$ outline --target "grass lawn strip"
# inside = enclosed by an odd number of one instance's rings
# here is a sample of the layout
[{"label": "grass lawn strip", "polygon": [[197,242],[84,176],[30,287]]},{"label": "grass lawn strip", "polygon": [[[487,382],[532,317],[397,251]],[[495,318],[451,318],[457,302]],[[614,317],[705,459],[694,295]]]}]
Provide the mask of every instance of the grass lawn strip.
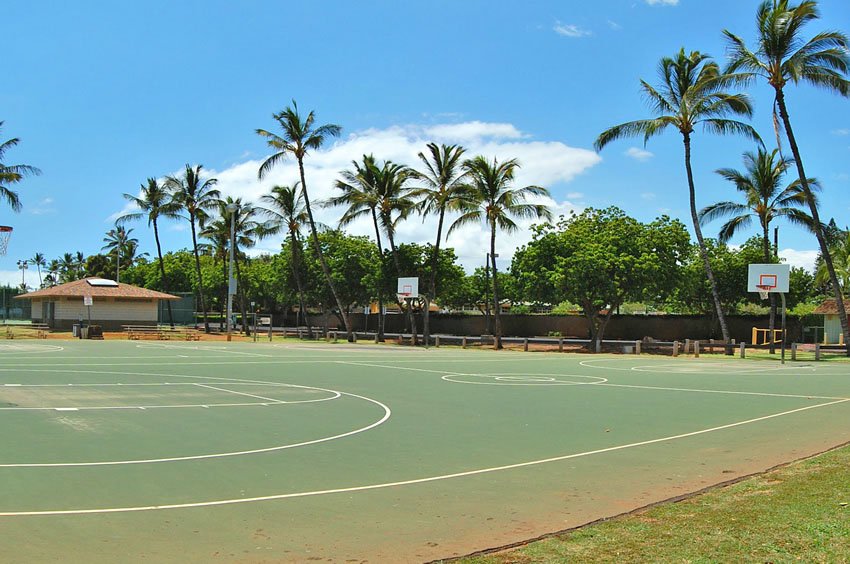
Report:
[{"label": "grass lawn strip", "polygon": [[850,447],[844,447],[679,501],[661,504],[606,521],[533,542],[523,547],[483,556],[459,559],[463,564],[480,564],[637,561],[646,562],[721,562],[742,561],[765,562],[850,562]]}]

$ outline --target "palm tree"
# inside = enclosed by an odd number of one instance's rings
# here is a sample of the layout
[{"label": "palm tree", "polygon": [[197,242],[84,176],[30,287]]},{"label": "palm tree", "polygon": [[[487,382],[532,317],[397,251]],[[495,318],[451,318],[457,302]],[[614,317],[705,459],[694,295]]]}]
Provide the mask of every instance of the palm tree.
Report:
[{"label": "palm tree", "polygon": [[227,300],[227,294],[229,290],[228,277],[228,254],[230,243],[230,226],[228,221],[221,217],[215,219],[206,223],[204,229],[200,232],[200,236],[209,240],[210,244],[198,244],[203,252],[212,255],[213,259],[221,261],[223,286],[220,304],[220,309],[219,332],[224,331],[224,322],[226,318],[225,307]]},{"label": "palm tree", "polygon": [[684,147],[684,161],[688,183],[691,218],[705,272],[710,284],[716,312],[724,341],[727,345],[730,341],[728,328],[699,222],[691,162],[691,138],[697,125],[701,125],[704,131],[721,135],[732,134],[741,134],[760,142],[759,136],[751,126],[728,118],[728,116],[752,116],[752,106],[748,97],[741,93],[728,93],[724,89],[732,83],[736,77],[723,74],[716,63],[712,61],[708,55],[695,51],[688,54],[682,48],[674,58],[666,57],[661,60],[658,68],[661,81],[658,89],[641,80],[642,89],[657,117],[650,119],[632,121],[612,127],[600,134],[595,143],[595,148],[599,151],[612,141],[626,137],[642,136],[645,143],[652,137],[671,127],[678,129],[682,136]]},{"label": "palm tree", "polygon": [[[341,195],[333,197],[322,204],[326,206],[348,206],[339,221],[340,229],[368,213],[371,217],[375,232],[379,258],[384,256],[377,210],[380,198],[378,191],[377,178],[379,171],[373,155],[363,155],[362,164],[352,160],[353,170],[340,171],[341,179],[336,181],[335,187],[343,192]],[[377,292],[379,314],[378,319],[378,340],[384,340],[383,291],[384,286],[383,275],[383,269],[380,268]]]},{"label": "palm tree", "polygon": [[850,329],[839,283],[828,244],[822,229],[816,201],[806,175],[798,145],[790,122],[784,89],[789,82],[795,85],[804,82],[845,96],[850,96],[850,82],[847,77],[850,60],[848,53],[848,37],[836,31],[820,32],[806,42],[802,36],[802,27],[820,17],[815,0],[806,0],[797,5],[789,4],[788,0],[764,0],[757,9],[757,49],[751,52],[742,39],[726,30],[731,59],[729,70],[733,72],[744,72],[749,79],[765,79],[774,91],[774,103],[791,148],[802,190],[806,194],[817,240],[835,294],[837,309],[847,350],[850,357]]},{"label": "palm tree", "polygon": [[73,256],[73,261],[75,272],[76,279],[80,279],[86,276],[86,260],[85,256],[82,251],[77,251]]},{"label": "palm tree", "polygon": [[436,240],[432,254],[430,276],[428,283],[428,289],[425,295],[425,305],[423,321],[423,333],[424,341],[427,347],[430,337],[430,301],[436,298],[436,279],[440,247],[446,211],[456,210],[468,188],[466,181],[466,173],[462,168],[462,160],[465,150],[462,146],[430,143],[427,145],[428,157],[421,151],[418,156],[424,167],[422,171],[414,171],[413,175],[416,180],[421,181],[423,185],[414,189],[411,195],[415,198],[420,198],[418,209],[424,217],[430,214],[437,214],[438,218]]},{"label": "palm tree", "polygon": [[512,187],[516,170],[521,166],[516,159],[510,159],[500,163],[494,158],[492,163],[480,155],[463,162],[462,166],[468,176],[469,188],[458,205],[463,214],[450,225],[449,233],[466,224],[484,223],[490,228],[490,256],[493,275],[493,302],[495,309],[495,317],[494,344],[497,349],[501,348],[502,331],[499,301],[499,288],[496,264],[496,234],[498,229],[508,232],[514,232],[519,228],[512,218],[527,219],[551,219],[551,212],[545,205],[527,203],[528,198],[534,196],[549,196],[548,190],[542,187],[532,185],[519,188]]},{"label": "palm tree", "polygon": [[[836,276],[839,282],[841,295],[845,295],[850,287],[850,231],[846,230],[840,230],[837,238],[830,246],[830,252],[834,266]],[[819,261],[814,281],[817,286],[824,286],[831,282],[831,277],[825,266],[825,261]]]},{"label": "palm tree", "polygon": [[[40,170],[29,165],[22,164],[12,165],[8,165],[3,162],[6,151],[15,146],[20,142],[19,138],[13,138],[0,143],[0,200],[6,200],[13,211],[18,212],[21,210],[21,203],[18,194],[10,188],[11,186],[19,182],[27,175],[37,175],[42,174]],[[0,131],[2,131],[3,121],[0,121]]]},{"label": "palm tree", "polygon": [[260,202],[265,204],[269,207],[258,207],[257,211],[270,217],[271,225],[277,231],[286,230],[290,241],[291,261],[291,269],[298,293],[299,299],[299,324],[307,325],[310,332],[311,330],[306,317],[306,305],[301,267],[301,230],[309,221],[298,182],[293,186],[272,186],[270,193],[260,196]]},{"label": "palm tree", "polygon": [[37,268],[39,279],[39,287],[42,287],[44,283],[42,278],[41,269],[42,267],[46,267],[47,265],[46,259],[43,253],[36,253],[33,258],[29,259],[29,263],[36,266]]},{"label": "palm tree", "polygon": [[78,279],[78,266],[73,255],[70,253],[64,253],[62,257],[58,261],[58,272],[60,273],[59,280],[64,283]]},{"label": "palm tree", "polygon": [[186,211],[191,228],[193,247],[196,269],[198,295],[203,317],[205,332],[209,333],[210,329],[203,288],[203,284],[197,239],[197,229],[203,227],[207,219],[207,211],[217,205],[219,201],[220,192],[213,187],[218,183],[216,178],[202,179],[202,165],[197,165],[193,168],[188,163],[182,176],[170,176],[166,178],[165,187],[172,192],[174,200],[179,209]]},{"label": "palm tree", "polygon": [[[735,185],[744,198],[745,204],[729,201],[718,202],[702,209],[699,213],[700,224],[703,225],[716,219],[730,218],[720,229],[718,240],[725,243],[737,234],[751,226],[754,217],[758,220],[762,233],[763,255],[765,263],[773,262],[779,249],[771,250],[769,231],[771,220],[782,217],[809,230],[813,229],[811,217],[799,208],[806,206],[807,199],[798,179],[783,188],[782,180],[786,172],[793,164],[792,160],[781,156],[778,149],[768,151],[760,147],[757,153],[745,152],[743,157],[745,172],[727,168],[716,170],[717,174]],[[772,336],[775,323],[776,297],[771,293],[769,329]],[[816,179],[809,179],[810,187],[819,186]],[[772,338],[769,345],[773,354],[774,343]]]},{"label": "palm tree", "polygon": [[55,286],[59,281],[59,276],[61,268],[60,263],[58,259],[52,259],[47,267],[48,273],[45,278],[45,283],[49,286]]},{"label": "palm tree", "polygon": [[352,331],[347,310],[341,302],[319,242],[317,229],[310,204],[304,169],[304,159],[309,150],[318,150],[329,137],[337,137],[341,132],[341,127],[333,124],[315,125],[315,114],[311,110],[303,120],[293,99],[292,104],[273,116],[282,129],[282,136],[257,128],[256,133],[266,139],[267,143],[275,152],[264,161],[258,171],[258,179],[263,179],[273,167],[291,154],[297,161],[302,192],[310,226],[313,244],[328,285],[334,297],[345,327],[349,341],[352,340]]},{"label": "palm tree", "polygon": [[[140,191],[138,196],[126,193],[122,196],[137,207],[139,211],[125,214],[117,220],[121,223],[146,217],[149,227],[153,226],[161,278],[161,291],[167,293],[167,285],[166,276],[158,229],[158,222],[159,218],[178,219],[180,207],[172,198],[168,191],[154,178],[147,178],[147,184],[140,185]],[[172,308],[170,299],[166,301],[170,327],[174,327]]]},{"label": "palm tree", "polygon": [[133,229],[128,229],[116,222],[115,227],[107,232],[103,240],[106,244],[101,248],[109,255],[115,252],[116,258],[116,282],[120,282],[120,267],[122,254],[127,259],[128,265],[131,265],[138,245],[138,240],[129,236]]}]

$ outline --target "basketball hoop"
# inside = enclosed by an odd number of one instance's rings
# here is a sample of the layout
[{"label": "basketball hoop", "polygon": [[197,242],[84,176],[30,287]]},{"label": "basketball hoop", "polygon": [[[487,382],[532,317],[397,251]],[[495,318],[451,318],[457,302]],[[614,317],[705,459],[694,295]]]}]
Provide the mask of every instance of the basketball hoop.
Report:
[{"label": "basketball hoop", "polygon": [[407,299],[411,299],[412,296],[410,292],[399,292],[398,294],[397,292],[397,297],[398,301],[404,303]]},{"label": "basketball hoop", "polygon": [[0,225],[0,256],[5,256],[7,252],[9,242],[13,229],[11,226],[4,226]]},{"label": "basketball hoop", "polygon": [[775,286],[765,285],[757,285],[759,295],[762,300],[768,299],[770,291],[775,288]]}]

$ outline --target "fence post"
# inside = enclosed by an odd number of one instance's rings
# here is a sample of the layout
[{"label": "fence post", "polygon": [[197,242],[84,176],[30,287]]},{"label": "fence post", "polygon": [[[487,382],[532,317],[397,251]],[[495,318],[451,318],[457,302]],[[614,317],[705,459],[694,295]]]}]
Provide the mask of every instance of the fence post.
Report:
[{"label": "fence post", "polygon": [[464,336],[462,338],[462,348],[465,349],[467,348],[467,338],[468,337]]},{"label": "fence post", "polygon": [[740,345],[740,358],[744,359],[746,354],[745,351],[746,344],[745,342],[741,342]]},{"label": "fence post", "polygon": [[379,333],[376,332],[374,339],[375,344],[378,344],[379,342]]},{"label": "fence post", "polygon": [[685,339],[684,347],[684,351],[683,351],[685,355],[689,354],[691,350],[690,341],[690,339]]},{"label": "fence post", "polygon": [[528,352],[529,341],[526,337],[523,341],[523,348],[524,352]]},{"label": "fence post", "polygon": [[797,344],[798,343],[795,342],[791,343],[791,358],[792,362],[797,360]]},{"label": "fence post", "polygon": [[558,348],[559,352],[563,352],[563,338],[559,338],[558,341]]},{"label": "fence post", "polygon": [[821,347],[820,343],[816,343],[815,346],[815,360],[820,362],[821,358]]},{"label": "fence post", "polygon": [[299,339],[302,339],[302,331],[300,327],[297,330],[297,334]]},{"label": "fence post", "polygon": [[640,340],[636,340],[635,343],[635,353],[636,355],[640,355],[641,353],[641,346],[642,342]]},{"label": "fence post", "polygon": [[699,340],[695,340],[693,344],[694,357],[698,359],[700,352],[700,342]]},{"label": "fence post", "polygon": [[439,348],[440,346],[440,337],[439,335],[435,335],[435,348]]},{"label": "fence post", "polygon": [[674,357],[678,357],[679,353],[679,349],[680,345],[679,341],[674,341],[673,344],[673,352],[672,356]]}]

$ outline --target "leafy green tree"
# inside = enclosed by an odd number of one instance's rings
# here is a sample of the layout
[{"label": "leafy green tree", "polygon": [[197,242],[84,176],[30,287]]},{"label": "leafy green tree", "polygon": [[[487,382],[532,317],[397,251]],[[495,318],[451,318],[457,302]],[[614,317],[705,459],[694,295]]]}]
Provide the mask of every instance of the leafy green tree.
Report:
[{"label": "leafy green tree", "polygon": [[298,165],[302,193],[312,235],[313,249],[320,264],[327,283],[338,309],[348,336],[348,341],[352,340],[352,330],[348,316],[332,276],[331,270],[324,257],[320,243],[317,225],[314,219],[310,203],[304,169],[304,160],[309,150],[318,150],[329,137],[337,137],[341,132],[341,127],[334,124],[315,126],[315,114],[311,110],[303,120],[293,99],[292,104],[273,116],[282,129],[282,136],[257,128],[256,133],[266,139],[267,143],[275,152],[263,162],[258,171],[258,176],[261,180],[276,165],[290,155],[294,156]]},{"label": "leafy green tree", "polygon": [[513,187],[515,172],[520,166],[515,158],[500,163],[495,158],[491,164],[485,157],[479,155],[463,162],[463,169],[468,176],[469,190],[465,192],[458,205],[462,213],[451,225],[449,233],[462,225],[483,223],[490,229],[490,247],[491,269],[493,276],[493,296],[495,327],[494,336],[496,348],[500,350],[502,334],[498,277],[496,265],[496,234],[498,229],[508,232],[514,232],[519,228],[512,218],[531,219],[550,219],[551,213],[545,205],[528,203],[527,198],[549,196],[548,190],[539,186],[531,185],[520,188]]},{"label": "leafy green tree", "polygon": [[423,152],[417,153],[422,165],[422,170],[413,170],[413,178],[421,184],[412,190],[411,197],[419,199],[418,209],[423,216],[437,214],[437,231],[434,245],[427,291],[423,293],[425,300],[423,323],[423,336],[426,346],[430,339],[430,301],[435,299],[437,291],[437,264],[439,257],[446,212],[458,211],[463,195],[469,189],[465,181],[467,173],[462,167],[465,150],[462,146],[430,143],[426,145],[427,155]]},{"label": "leafy green tree", "polygon": [[[839,294],[843,296],[847,294],[848,288],[850,288],[850,231],[843,231],[843,236],[835,238],[835,241],[830,248],[830,255],[832,259],[834,273],[839,285]],[[814,278],[814,284],[826,287],[831,285],[832,278],[828,270],[826,261],[820,260],[818,263]]]},{"label": "leafy green tree", "polygon": [[[155,288],[167,294],[168,290],[167,278],[165,274],[161,244],[158,226],[159,218],[179,219],[180,206],[171,196],[164,186],[160,185],[156,178],[148,178],[146,184],[141,184],[139,197],[128,193],[123,194],[124,198],[136,206],[139,211],[128,213],[119,218],[119,222],[125,222],[145,218],[147,219],[148,226],[153,228],[161,277],[162,285]],[[166,300],[169,325],[174,326],[171,300]]]},{"label": "leafy green tree", "polygon": [[213,187],[217,184],[217,179],[213,178],[203,179],[203,165],[197,165],[193,168],[187,163],[182,176],[168,176],[165,182],[165,187],[173,193],[174,202],[187,214],[191,229],[193,248],[195,259],[198,296],[201,308],[205,332],[210,333],[207,305],[206,305],[197,236],[198,228],[202,229],[208,217],[207,212],[219,203],[220,192]]},{"label": "leafy green tree", "polygon": [[717,64],[706,55],[697,51],[688,54],[682,48],[674,58],[666,57],[661,60],[658,68],[661,81],[657,88],[642,80],[642,89],[652,108],[655,118],[628,122],[612,127],[600,134],[595,143],[596,150],[600,150],[612,141],[626,137],[643,137],[644,142],[670,128],[676,128],[682,136],[684,147],[684,161],[688,184],[691,218],[706,275],[712,290],[715,308],[725,343],[729,341],[729,333],[716,283],[700,226],[696,204],[695,187],[691,165],[691,138],[697,126],[701,125],[704,131],[721,135],[732,134],[742,134],[760,142],[759,134],[750,126],[727,116],[752,116],[752,106],[748,97],[740,93],[730,93],[725,90],[733,83],[734,77],[722,73]]},{"label": "leafy green tree", "polygon": [[[18,194],[10,187],[22,181],[25,176],[30,175],[40,175],[41,171],[33,166],[22,164],[5,164],[4,159],[6,152],[20,143],[20,138],[12,138],[0,143],[0,200],[5,200],[14,212],[19,212],[22,207]],[[1,132],[4,122],[0,120],[0,130]]]},{"label": "leafy green tree", "polygon": [[836,31],[821,31],[806,41],[803,36],[803,28],[820,17],[815,0],[806,0],[795,5],[786,0],[764,0],[757,9],[756,16],[757,37],[755,50],[750,50],[743,39],[728,31],[724,31],[730,47],[730,71],[743,74],[751,80],[763,79],[773,88],[775,106],[782,124],[794,158],[802,191],[807,197],[817,240],[833,290],[848,356],[850,356],[850,328],[841,292],[841,287],[820,220],[818,206],[804,169],[804,165],[788,112],[785,88],[788,83],[796,85],[802,82],[848,97],[850,93],[848,39],[844,34]]},{"label": "leafy green tree", "polygon": [[569,301],[578,304],[589,323],[592,348],[598,351],[607,325],[614,311],[626,301],[661,301],[673,292],[680,278],[680,265],[688,253],[689,237],[683,223],[664,216],[644,225],[614,206],[603,210],[588,208],[580,214],[572,213],[555,224],[536,227],[533,240],[515,254],[511,269],[521,293],[536,301],[554,304]]}]

